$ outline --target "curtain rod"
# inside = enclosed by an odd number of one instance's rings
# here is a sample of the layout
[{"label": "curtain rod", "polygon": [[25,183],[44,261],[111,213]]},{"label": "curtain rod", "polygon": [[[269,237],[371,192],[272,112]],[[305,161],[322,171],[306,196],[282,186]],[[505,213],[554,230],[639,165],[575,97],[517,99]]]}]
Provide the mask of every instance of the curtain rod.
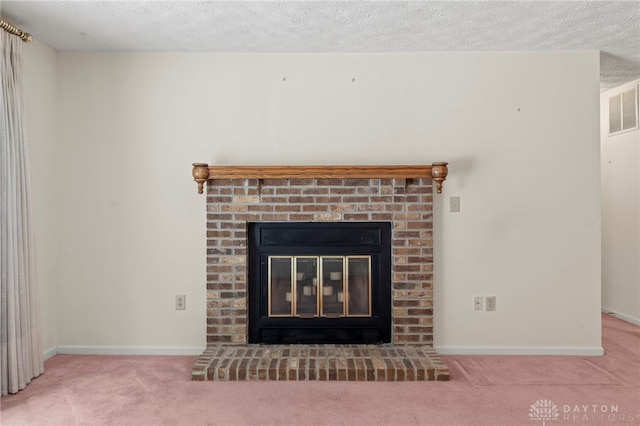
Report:
[{"label": "curtain rod", "polygon": [[0,18],[0,27],[4,30],[10,33],[19,37],[26,43],[30,43],[33,39],[31,35],[25,32],[12,25],[3,19]]}]

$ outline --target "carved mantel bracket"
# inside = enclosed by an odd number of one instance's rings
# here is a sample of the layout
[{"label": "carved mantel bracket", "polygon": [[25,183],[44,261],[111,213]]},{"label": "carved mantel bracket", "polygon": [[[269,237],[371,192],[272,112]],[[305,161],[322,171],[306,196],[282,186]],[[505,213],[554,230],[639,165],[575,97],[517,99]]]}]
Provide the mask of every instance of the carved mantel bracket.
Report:
[{"label": "carved mantel bracket", "polygon": [[205,182],[210,179],[288,179],[292,178],[323,179],[329,178],[344,179],[352,179],[365,178],[369,179],[384,178],[432,178],[436,184],[436,191],[439,195],[442,191],[442,186],[448,174],[448,162],[435,162],[430,165],[367,166],[211,166],[206,163],[193,163],[192,175],[198,186],[198,193],[202,195]]}]

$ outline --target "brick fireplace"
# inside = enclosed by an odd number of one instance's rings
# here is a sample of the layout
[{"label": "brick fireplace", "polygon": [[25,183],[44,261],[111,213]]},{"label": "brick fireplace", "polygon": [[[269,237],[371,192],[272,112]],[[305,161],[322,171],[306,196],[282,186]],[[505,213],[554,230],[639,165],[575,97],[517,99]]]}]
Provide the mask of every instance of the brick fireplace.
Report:
[{"label": "brick fireplace", "polygon": [[[433,194],[434,180],[438,193],[447,174],[446,163],[434,163],[433,166],[349,167],[218,167],[195,163],[193,174],[201,192],[206,182],[207,238],[207,331],[206,336],[207,348],[194,367],[193,378],[197,380],[264,379],[308,380],[312,379],[341,380],[448,380],[448,370],[433,349]],[[391,229],[391,344],[382,345],[248,345],[248,224],[266,222],[351,222],[390,222]]]}]

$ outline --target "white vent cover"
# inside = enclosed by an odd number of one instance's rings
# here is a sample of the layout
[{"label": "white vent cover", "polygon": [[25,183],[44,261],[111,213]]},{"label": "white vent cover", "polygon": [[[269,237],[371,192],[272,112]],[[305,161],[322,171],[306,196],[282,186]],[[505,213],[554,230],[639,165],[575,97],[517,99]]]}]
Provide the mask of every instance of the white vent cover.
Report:
[{"label": "white vent cover", "polygon": [[609,98],[609,135],[613,135],[622,132],[638,129],[638,86],[634,87]]}]

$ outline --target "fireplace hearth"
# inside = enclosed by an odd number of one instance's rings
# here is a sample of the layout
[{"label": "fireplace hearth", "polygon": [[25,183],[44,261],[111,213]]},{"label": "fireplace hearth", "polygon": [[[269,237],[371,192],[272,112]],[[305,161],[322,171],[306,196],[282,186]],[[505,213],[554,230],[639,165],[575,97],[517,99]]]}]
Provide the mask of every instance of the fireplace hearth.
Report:
[{"label": "fireplace hearth", "polygon": [[243,167],[198,165],[194,164],[193,175],[200,189],[206,188],[207,234],[207,313],[206,349],[194,366],[191,377],[196,380],[448,380],[448,369],[433,349],[433,192],[440,192],[447,173],[446,163],[435,163],[431,166]]}]

